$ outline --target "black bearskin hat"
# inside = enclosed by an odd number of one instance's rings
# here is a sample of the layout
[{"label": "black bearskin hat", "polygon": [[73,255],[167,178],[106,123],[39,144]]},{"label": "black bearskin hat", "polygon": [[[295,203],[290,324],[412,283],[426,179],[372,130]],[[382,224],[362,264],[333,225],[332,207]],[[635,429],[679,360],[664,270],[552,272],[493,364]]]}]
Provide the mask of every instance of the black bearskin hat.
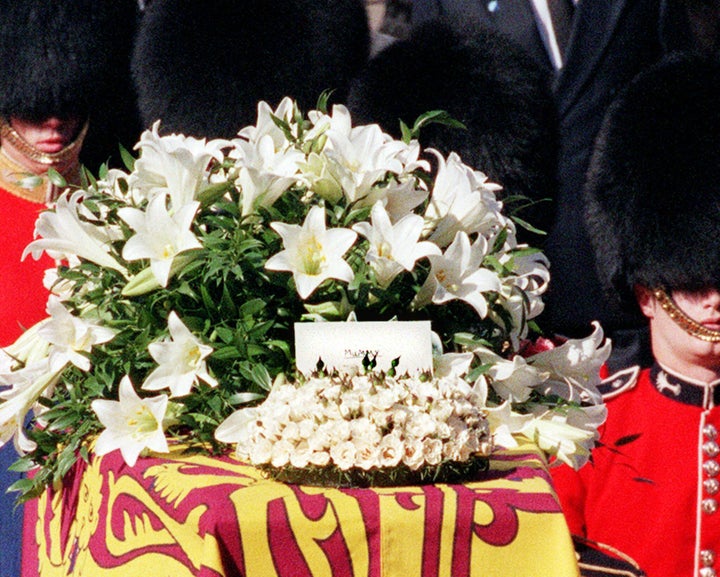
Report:
[{"label": "black bearskin hat", "polygon": [[632,289],[636,285],[673,290],[695,290],[720,286],[720,90],[720,62],[691,54],[674,54],[635,78],[609,109],[598,137],[592,159],[585,194],[589,233],[595,249],[600,277],[628,310],[636,310]]},{"label": "black bearskin hat", "polygon": [[200,137],[233,137],[241,127],[255,122],[258,101],[265,100],[274,108],[284,96],[294,97],[304,110],[314,107],[323,90],[336,90],[334,98],[342,101],[349,81],[367,61],[370,41],[368,23],[363,0],[154,0],[148,6],[142,21],[134,53],[133,70],[143,122],[147,127],[160,118],[162,132],[179,132]]},{"label": "black bearskin hat", "polygon": [[[102,139],[112,139],[116,151],[119,136],[113,133],[116,127],[121,133],[132,120],[127,117],[135,112],[135,98],[130,81],[129,63],[138,14],[137,0],[11,0],[0,4],[0,114],[6,117],[14,116],[30,120],[39,120],[53,116],[62,117],[76,116],[91,118],[91,126],[81,158],[92,153],[93,130]],[[111,121],[121,109],[127,113],[120,121]],[[115,151],[103,151],[97,154],[108,154]]]},{"label": "black bearskin hat", "polygon": [[[419,131],[421,144],[446,154],[456,151],[465,163],[482,172],[503,186],[505,196],[518,194],[536,200],[554,197],[556,161],[556,122],[549,73],[541,68],[514,42],[494,31],[482,27],[470,20],[446,17],[416,26],[406,39],[396,41],[371,60],[363,74],[353,83],[348,101],[354,120],[359,123],[376,122],[396,137],[400,136],[400,119],[410,127],[421,114],[435,110],[443,110],[466,126],[467,130],[436,124],[427,125]],[[540,228],[548,229],[552,214],[552,203],[540,202],[530,211],[518,214]]]}]

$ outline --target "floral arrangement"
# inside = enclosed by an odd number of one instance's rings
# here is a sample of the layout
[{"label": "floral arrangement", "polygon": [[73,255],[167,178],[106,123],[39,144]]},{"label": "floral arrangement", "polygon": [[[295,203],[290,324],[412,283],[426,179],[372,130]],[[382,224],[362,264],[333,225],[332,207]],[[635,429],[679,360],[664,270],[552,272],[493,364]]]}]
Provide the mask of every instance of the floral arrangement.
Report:
[{"label": "floral arrangement", "polygon": [[236,412],[218,428],[216,436],[237,444],[237,454],[241,459],[266,469],[277,479],[308,484],[349,484],[356,486],[420,483],[430,480],[467,476],[469,470],[481,468],[491,450],[489,426],[481,404],[468,384],[457,376],[423,380],[407,377],[397,378],[371,373],[365,374],[313,376],[299,384],[279,382],[261,405]]},{"label": "floral arrangement", "polygon": [[[50,210],[41,213],[27,255],[49,254],[59,264],[47,274],[48,316],[0,354],[0,444],[13,440],[21,456],[15,469],[39,468],[32,479],[22,479],[15,488],[27,498],[60,480],[79,458],[88,459],[91,448],[100,455],[119,448],[129,466],[145,451],[166,452],[171,439],[203,450],[222,451],[230,441],[243,456],[263,450],[244,447],[249,433],[238,424],[295,390],[303,398],[315,388],[322,399],[340,389],[350,394],[374,381],[367,375],[348,380],[320,376],[290,390],[280,383],[294,380],[293,322],[431,319],[436,341],[433,385],[437,394],[455,386],[485,417],[495,446],[508,446],[519,433],[535,440],[544,451],[578,467],[587,459],[605,410],[595,386],[599,367],[610,351],[598,326],[590,337],[551,348],[534,325],[550,275],[542,252],[517,242],[515,221],[504,213],[498,186],[453,155],[421,150],[410,128],[403,140],[394,140],[375,125],[353,126],[348,111],[340,105],[327,112],[323,103],[305,115],[287,98],[274,110],[260,102],[256,125],[243,128],[233,140],[207,140],[178,135],[160,136],[158,123],[140,137],[137,159],[126,154],[127,170],[103,170],[97,179],[88,174],[82,187],[67,190]],[[409,381],[385,379],[382,394],[408,398]],[[427,464],[436,461],[439,432],[424,447]],[[490,440],[477,438],[467,448],[484,447]],[[419,391],[431,385],[412,379]],[[456,453],[443,445],[442,458]],[[271,392],[267,406],[255,406]],[[269,462],[282,463],[275,452]]]}]

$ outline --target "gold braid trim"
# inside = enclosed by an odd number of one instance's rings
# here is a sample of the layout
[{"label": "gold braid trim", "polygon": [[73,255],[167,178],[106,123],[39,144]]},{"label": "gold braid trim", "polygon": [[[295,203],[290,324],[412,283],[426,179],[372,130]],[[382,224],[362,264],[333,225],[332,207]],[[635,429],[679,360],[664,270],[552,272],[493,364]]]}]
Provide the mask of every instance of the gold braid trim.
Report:
[{"label": "gold braid trim", "polygon": [[702,325],[691,318],[678,307],[664,289],[660,288],[653,291],[655,297],[662,308],[675,323],[684,331],[688,334],[701,340],[707,342],[716,343],[720,342],[720,330],[716,330],[710,329]]},{"label": "gold braid trim", "polygon": [[89,122],[87,119],[74,141],[57,153],[46,153],[36,149],[22,138],[5,118],[0,117],[0,137],[8,142],[27,158],[36,162],[50,167],[60,165],[69,161],[76,157],[83,142],[89,126]]},{"label": "gold braid trim", "polygon": [[49,202],[54,194],[54,188],[47,178],[40,176],[40,183],[36,186],[26,184],[23,180],[36,175],[32,175],[28,170],[16,163],[8,157],[4,150],[0,147],[0,188],[12,195],[34,203],[45,203]]}]

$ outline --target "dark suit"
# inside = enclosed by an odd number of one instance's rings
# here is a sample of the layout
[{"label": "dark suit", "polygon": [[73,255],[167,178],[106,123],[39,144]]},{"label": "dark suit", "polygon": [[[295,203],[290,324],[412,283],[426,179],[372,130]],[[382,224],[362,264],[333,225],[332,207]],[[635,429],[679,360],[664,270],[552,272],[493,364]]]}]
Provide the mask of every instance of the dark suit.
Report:
[{"label": "dark suit", "polygon": [[[552,284],[546,300],[547,308],[543,326],[553,331],[570,336],[581,336],[589,333],[591,321],[598,319],[615,341],[617,355],[622,353],[624,336],[618,330],[630,329],[633,348],[637,342],[636,327],[645,326],[644,320],[624,314],[604,292],[597,277],[591,248],[585,230],[582,190],[593,142],[607,107],[618,91],[642,69],[658,59],[663,52],[662,32],[667,30],[660,0],[580,0],[576,10],[564,68],[556,74],[553,87],[559,121],[560,141],[555,225],[551,228],[545,249],[551,262]],[[504,33],[520,44],[543,66],[551,69],[551,63],[538,30],[530,0],[415,0],[413,6],[413,24],[449,13],[460,12]]]}]

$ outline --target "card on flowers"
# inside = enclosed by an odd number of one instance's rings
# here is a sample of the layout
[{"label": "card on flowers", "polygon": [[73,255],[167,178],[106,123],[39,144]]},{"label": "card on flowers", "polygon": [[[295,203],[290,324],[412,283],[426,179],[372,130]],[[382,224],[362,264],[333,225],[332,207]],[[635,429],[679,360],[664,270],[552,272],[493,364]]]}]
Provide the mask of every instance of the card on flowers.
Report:
[{"label": "card on flowers", "polygon": [[371,322],[338,322],[294,323],[297,370],[305,375],[312,373],[321,359],[326,369],[336,369],[345,372],[353,368],[362,369],[365,356],[376,362],[375,370],[389,371],[392,361],[399,358],[399,362],[395,369],[396,373],[416,375],[422,372],[432,372],[432,349],[430,321]]}]

